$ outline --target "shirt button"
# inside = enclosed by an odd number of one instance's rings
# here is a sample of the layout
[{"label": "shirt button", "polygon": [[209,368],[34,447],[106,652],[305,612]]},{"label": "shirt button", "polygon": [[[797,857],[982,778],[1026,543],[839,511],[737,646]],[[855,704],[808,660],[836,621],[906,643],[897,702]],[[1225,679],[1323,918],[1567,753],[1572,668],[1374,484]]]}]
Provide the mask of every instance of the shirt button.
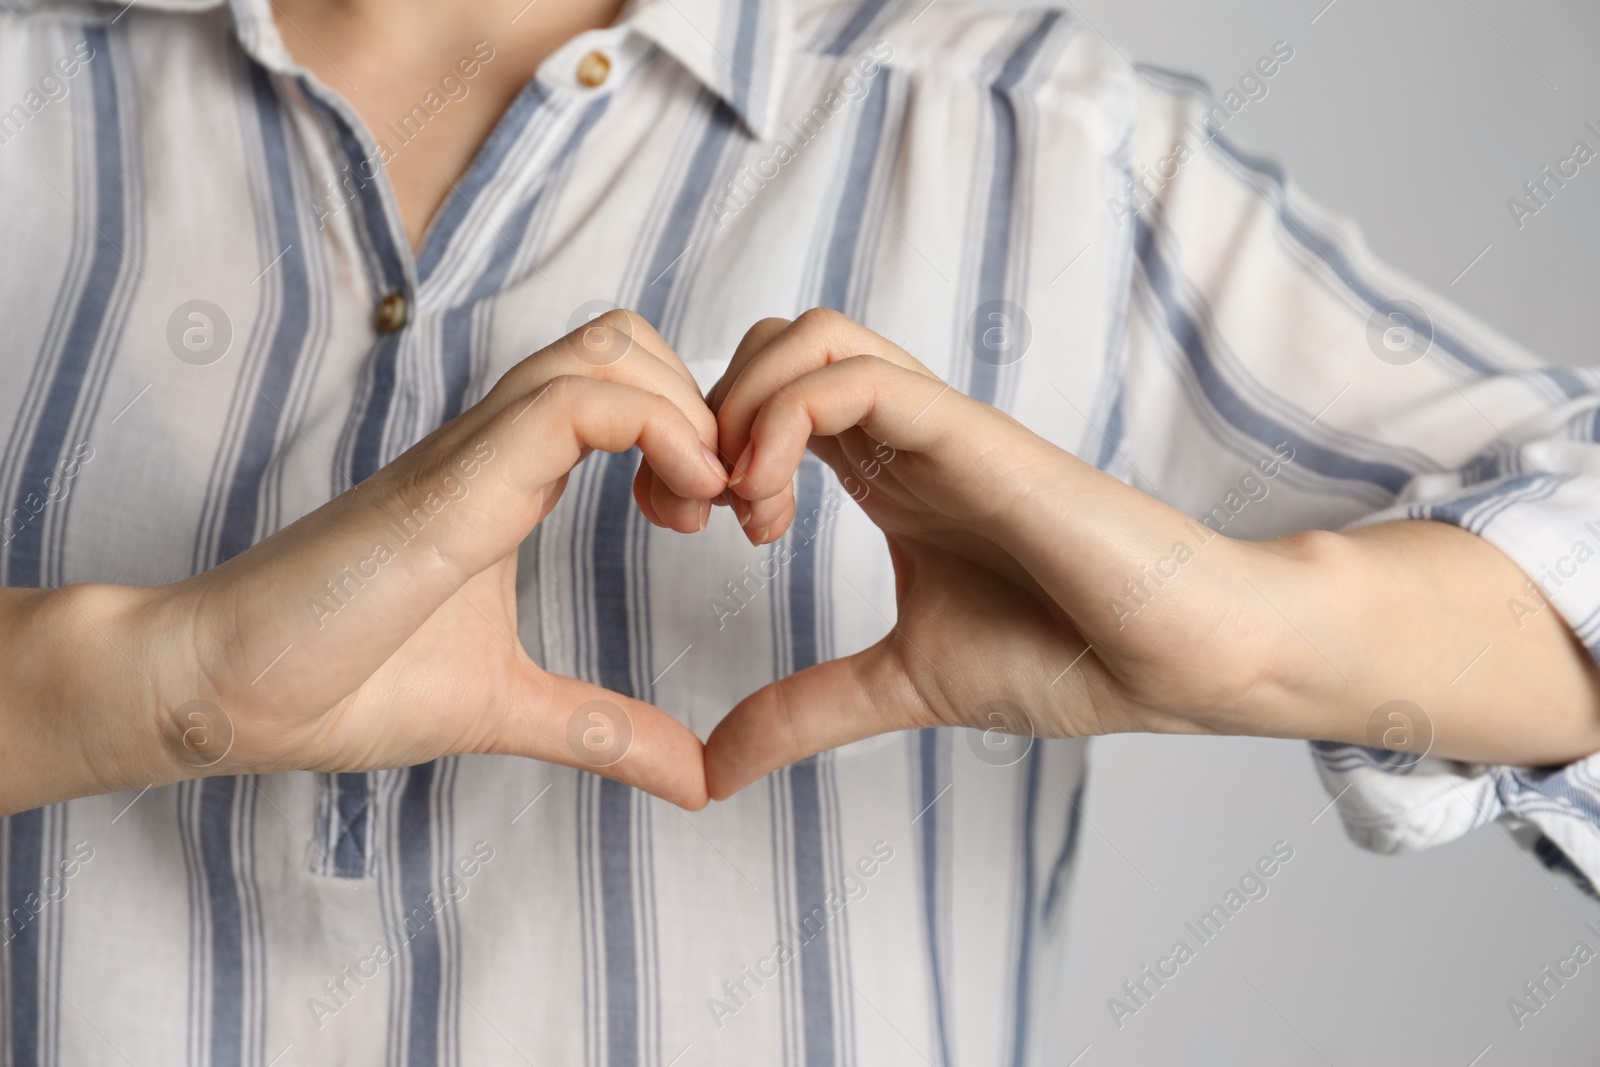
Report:
[{"label": "shirt button", "polygon": [[406,298],[401,292],[391,292],[384,296],[377,305],[375,317],[376,326],[382,333],[395,333],[406,325],[408,317],[408,303]]},{"label": "shirt button", "polygon": [[608,79],[612,62],[600,51],[591,51],[580,60],[576,72],[576,77],[579,83],[588,88],[598,88]]}]

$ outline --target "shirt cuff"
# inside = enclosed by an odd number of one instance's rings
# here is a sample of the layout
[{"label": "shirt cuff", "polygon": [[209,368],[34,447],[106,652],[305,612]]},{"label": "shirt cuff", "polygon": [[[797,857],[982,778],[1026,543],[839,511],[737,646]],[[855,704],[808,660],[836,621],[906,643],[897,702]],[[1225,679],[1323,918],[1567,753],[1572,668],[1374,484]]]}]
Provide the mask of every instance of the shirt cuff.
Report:
[{"label": "shirt cuff", "polygon": [[1475,765],[1428,756],[1412,764],[1411,755],[1341,743],[1312,742],[1318,773],[1334,800],[1347,833],[1360,847],[1386,854],[1410,852],[1445,843],[1495,819],[1505,822],[1514,840],[1548,868],[1564,873],[1592,897],[1600,880],[1600,754],[1561,767],[1540,769]]},{"label": "shirt cuff", "polygon": [[[1495,819],[1502,820],[1515,838],[1547,867],[1568,874],[1591,896],[1600,882],[1600,753],[1560,767],[1485,766],[1346,744],[1313,742],[1319,774],[1335,800],[1348,834],[1360,846],[1382,853],[1408,852],[1447,842]],[[1463,471],[1422,476],[1413,481],[1392,507],[1365,517],[1347,528],[1405,519],[1444,521],[1478,534],[1505,552],[1528,576],[1519,594],[1508,598],[1504,608],[1518,625],[1539,612],[1556,610],[1578,636],[1591,657],[1600,663],[1600,451],[1590,442],[1546,441],[1525,445],[1520,454],[1487,457]]]}]

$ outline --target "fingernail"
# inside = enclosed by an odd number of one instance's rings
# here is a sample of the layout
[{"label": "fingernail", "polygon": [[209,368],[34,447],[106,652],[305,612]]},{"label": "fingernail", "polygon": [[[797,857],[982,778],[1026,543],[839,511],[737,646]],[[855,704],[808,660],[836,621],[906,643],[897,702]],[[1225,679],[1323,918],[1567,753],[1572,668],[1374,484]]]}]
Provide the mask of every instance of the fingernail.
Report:
[{"label": "fingernail", "polygon": [[746,530],[747,536],[755,547],[765,544],[770,530],[770,526],[763,526],[754,531]]},{"label": "fingernail", "polygon": [[741,526],[749,523],[753,510],[753,505],[741,497],[733,496],[731,505]]},{"label": "fingernail", "polygon": [[712,506],[710,501],[704,501],[700,512],[699,527],[699,531],[703,532],[707,527]]},{"label": "fingernail", "polygon": [[712,499],[712,504],[720,506],[729,506],[734,498],[727,490],[725,490]]},{"label": "fingernail", "polygon": [[754,444],[753,440],[747,444],[727,481],[730,487],[736,486],[743,482],[752,458]]},{"label": "fingernail", "polygon": [[719,479],[726,479],[727,473],[720,458],[710,446],[703,444],[703,454],[709,467]]}]

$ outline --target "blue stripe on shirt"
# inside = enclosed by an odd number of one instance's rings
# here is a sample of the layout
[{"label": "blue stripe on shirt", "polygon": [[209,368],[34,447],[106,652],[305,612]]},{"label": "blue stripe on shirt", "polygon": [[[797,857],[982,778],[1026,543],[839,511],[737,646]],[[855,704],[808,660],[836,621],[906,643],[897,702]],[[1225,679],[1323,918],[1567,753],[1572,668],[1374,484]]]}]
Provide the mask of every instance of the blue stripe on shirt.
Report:
[{"label": "blue stripe on shirt", "polygon": [[[67,447],[67,437],[116,289],[128,264],[120,250],[128,241],[128,221],[125,211],[125,167],[122,122],[111,49],[104,29],[90,28],[84,34],[101,61],[89,64],[93,95],[94,181],[93,225],[101,239],[94,245],[88,276],[78,296],[58,363],[45,396],[43,412],[20,466],[17,493],[6,513],[22,508],[29,494],[42,493]],[[41,585],[44,523],[42,515],[20,527],[9,542],[8,585],[30,587]]]},{"label": "blue stripe on shirt", "polygon": [[1013,1028],[1011,1038],[1013,1067],[1022,1067],[1029,1062],[1027,1053],[1032,997],[1033,956],[1036,924],[1037,868],[1035,838],[1037,826],[1043,745],[1035,739],[1025,758],[1025,773],[1023,785],[1023,819],[1018,831],[1020,864],[1017,876],[1020,885],[1019,928],[1017,933]]},{"label": "blue stripe on shirt", "polygon": [[716,183],[714,178],[735,128],[735,114],[712,97],[711,104],[703,133],[695,149],[658,241],[648,262],[646,279],[633,307],[636,311],[659,330],[663,328],[669,300],[690,248],[691,235]]},{"label": "blue stripe on shirt", "polygon": [[[100,239],[93,246],[87,276],[71,314],[59,360],[46,392],[41,416],[19,466],[16,496],[6,514],[21,508],[28,495],[43,492],[68,443],[67,437],[107,316],[107,310],[127,264],[119,248],[127,242],[127,220],[124,210],[124,172],[122,119],[115,82],[116,72],[106,31],[91,27],[84,34],[99,62],[90,64],[94,142],[94,226]],[[36,916],[9,944],[8,1019],[12,1061],[15,1067],[35,1067],[41,1054],[41,945]],[[16,813],[7,819],[6,849],[5,917],[30,913],[26,898],[40,891],[44,862],[44,811]],[[43,514],[18,528],[7,545],[9,586],[39,586],[43,575]]]},{"label": "blue stripe on shirt", "polygon": [[[1208,143],[1215,143],[1224,156],[1246,171],[1268,180],[1272,195],[1265,198],[1275,212],[1284,234],[1321,258],[1359,300],[1373,308],[1391,299],[1361,273],[1345,250],[1302,213],[1293,210],[1288,203],[1286,171],[1274,161],[1248,152],[1208,126]],[[1447,355],[1479,377],[1503,373],[1506,369],[1436,322],[1432,347]],[[1210,106],[1216,101],[1206,81],[1149,64],[1136,64],[1137,71],[1173,86]],[[1546,367],[1538,373],[1556,386],[1562,396],[1570,398],[1588,393],[1591,389],[1566,367]]]},{"label": "blue stripe on shirt", "polygon": [[1207,402],[1234,429],[1271,450],[1285,441],[1294,447],[1295,464],[1332,478],[1357,481],[1377,486],[1392,496],[1398,494],[1413,477],[1410,471],[1391,464],[1340,454],[1253,407],[1221,374],[1193,316],[1179,304],[1175,290],[1176,284],[1171,268],[1157,246],[1154,227],[1135,214],[1136,248],[1146,281],[1155,298],[1165,329],[1184,355]]},{"label": "blue stripe on shirt", "polygon": [[200,785],[199,812],[199,856],[204,876],[206,929],[210,948],[209,973],[209,1067],[232,1067],[243,1062],[244,935],[240,883],[237,876],[236,811],[239,789],[248,779],[224,776],[204,780]]},{"label": "blue stripe on shirt", "polygon": [[[983,238],[978,262],[976,304],[980,308],[1010,296],[1014,287],[1010,269],[1017,218],[1016,204],[1020,182],[1026,180],[1018,171],[1018,115],[1010,94],[1019,87],[1062,14],[1059,10],[1044,13],[1003,62],[989,89],[994,156],[984,218]],[[990,324],[987,315],[972,317],[969,340],[972,355],[967,393],[982,402],[996,403],[1001,367],[976,356],[989,349],[984,338]]]},{"label": "blue stripe on shirt", "polygon": [[250,65],[250,79],[267,171],[266,181],[269,189],[272,247],[262,250],[268,258],[275,258],[273,286],[278,296],[275,319],[264,314],[261,319],[272,322],[272,335],[265,366],[256,389],[256,399],[247,420],[235,467],[226,495],[216,563],[228,560],[257,541],[263,477],[274,456],[289,391],[305,351],[310,315],[310,290],[305,251],[300,237],[294,178],[283,114],[268,74],[260,66]]},{"label": "blue stripe on shirt", "polygon": [[[410,998],[406,1016],[405,1067],[434,1067],[438,1061],[441,996],[441,949],[438,917],[428,902],[433,893],[434,843],[433,789],[438,761],[416,765],[407,771],[397,814],[400,823],[398,869],[402,919],[407,934],[406,957]],[[411,930],[407,921],[418,915],[416,931]]]},{"label": "blue stripe on shirt", "polygon": [[486,186],[498,176],[507,158],[521,139],[537,113],[550,99],[550,91],[537,81],[529,80],[497,123],[459,182],[452,183],[452,191],[429,224],[416,267],[419,285],[426,284],[439,264],[469,212],[482,211],[476,206]]},{"label": "blue stripe on shirt", "polygon": [[844,174],[845,187],[841,192],[825,259],[824,274],[816,303],[846,313],[851,310],[848,303],[864,218],[868,207],[866,192],[870,186],[882,143],[887,111],[889,74],[885,71],[883,76],[869,85]]},{"label": "blue stripe on shirt", "polygon": [[938,1052],[934,1067],[950,1064],[949,1015],[945,985],[948,964],[941,931],[941,916],[946,903],[940,891],[943,884],[942,866],[949,861],[941,846],[941,814],[934,806],[951,784],[949,773],[941,773],[940,746],[942,730],[924,729],[914,734],[918,757],[916,780],[919,787],[917,802],[922,884],[921,889],[924,932],[933,1005],[932,1010]]}]

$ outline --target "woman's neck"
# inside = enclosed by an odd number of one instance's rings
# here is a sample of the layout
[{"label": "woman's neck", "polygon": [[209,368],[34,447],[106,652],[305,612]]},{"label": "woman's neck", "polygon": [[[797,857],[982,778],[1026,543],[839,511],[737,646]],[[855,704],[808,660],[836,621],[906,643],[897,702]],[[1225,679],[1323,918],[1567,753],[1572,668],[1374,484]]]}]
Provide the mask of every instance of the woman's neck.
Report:
[{"label": "woman's neck", "polygon": [[443,203],[503,113],[546,57],[577,34],[611,25],[621,11],[621,0],[275,0],[273,10],[284,44],[293,58],[350,103],[380,143],[379,160],[392,186],[411,245],[419,248],[428,221]]}]

